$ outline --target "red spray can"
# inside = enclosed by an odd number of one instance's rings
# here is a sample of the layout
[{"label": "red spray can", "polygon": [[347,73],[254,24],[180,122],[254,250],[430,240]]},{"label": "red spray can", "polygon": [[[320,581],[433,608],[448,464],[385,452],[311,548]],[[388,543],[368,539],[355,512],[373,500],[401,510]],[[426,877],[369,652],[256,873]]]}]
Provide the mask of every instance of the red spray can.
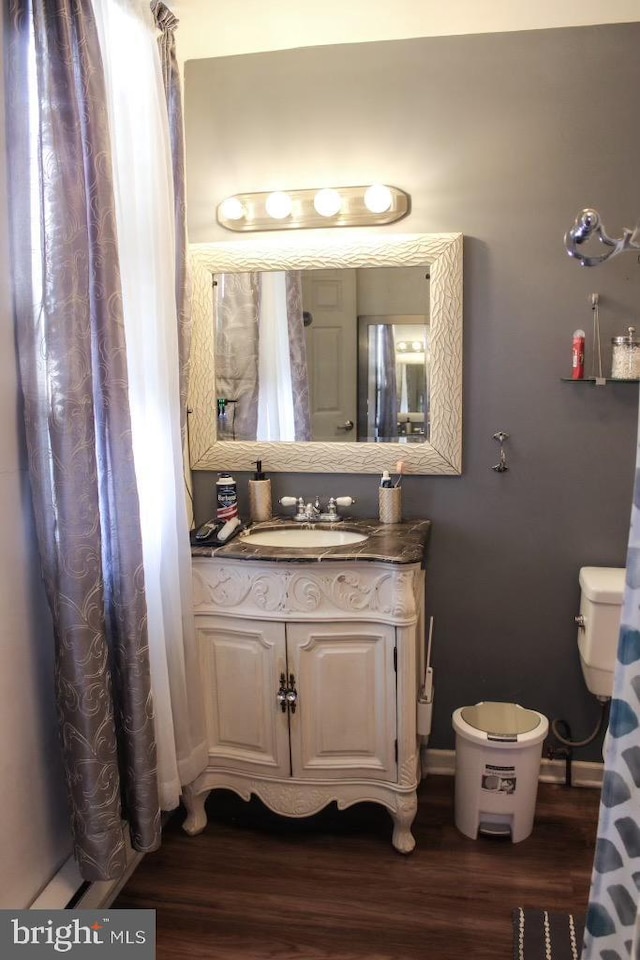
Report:
[{"label": "red spray can", "polygon": [[579,380],[584,378],[585,331],[578,329],[573,333],[572,348],[572,380]]}]

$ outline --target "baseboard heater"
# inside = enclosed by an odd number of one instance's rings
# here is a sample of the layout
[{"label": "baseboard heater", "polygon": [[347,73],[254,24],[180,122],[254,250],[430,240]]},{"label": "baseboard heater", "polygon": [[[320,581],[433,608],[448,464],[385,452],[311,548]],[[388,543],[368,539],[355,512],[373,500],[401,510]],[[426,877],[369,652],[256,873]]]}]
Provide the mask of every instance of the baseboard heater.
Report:
[{"label": "baseboard heater", "polygon": [[144,854],[135,851],[128,845],[127,850],[127,864],[124,874],[116,880],[98,881],[86,881],[81,877],[75,857],[69,857],[62,865],[48,884],[30,906],[30,909],[100,909],[109,907],[127,882],[141,861]]}]

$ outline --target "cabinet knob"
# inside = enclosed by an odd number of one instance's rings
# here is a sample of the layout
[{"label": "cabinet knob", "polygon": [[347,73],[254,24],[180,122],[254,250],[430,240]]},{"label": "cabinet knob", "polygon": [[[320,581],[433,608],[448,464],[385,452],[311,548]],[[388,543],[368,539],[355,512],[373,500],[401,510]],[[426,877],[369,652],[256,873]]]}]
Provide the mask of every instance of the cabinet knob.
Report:
[{"label": "cabinet knob", "polygon": [[292,672],[289,678],[289,684],[286,695],[287,704],[292,714],[295,713],[298,695],[295,686],[295,678]]},{"label": "cabinet knob", "polygon": [[295,677],[290,673],[288,686],[285,674],[281,672],[280,677],[280,686],[276,695],[276,700],[284,714],[288,710],[293,714],[296,710],[298,695],[295,686]]},{"label": "cabinet knob", "polygon": [[276,701],[280,705],[282,713],[286,713],[287,709],[287,695],[288,693],[286,685],[286,678],[284,673],[281,673],[280,678],[280,687],[277,692],[276,697]]}]

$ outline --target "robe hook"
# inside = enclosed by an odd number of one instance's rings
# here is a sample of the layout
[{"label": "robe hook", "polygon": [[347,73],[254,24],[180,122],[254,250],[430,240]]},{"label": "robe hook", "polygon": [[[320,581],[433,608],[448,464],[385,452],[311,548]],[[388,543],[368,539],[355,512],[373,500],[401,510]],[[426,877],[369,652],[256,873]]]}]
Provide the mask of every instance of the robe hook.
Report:
[{"label": "robe hook", "polygon": [[500,443],[500,449],[499,462],[492,467],[493,471],[500,473],[505,472],[509,469],[506,460],[506,456],[503,445],[508,438],[509,440],[509,434],[503,431],[499,431],[493,434],[493,439]]}]

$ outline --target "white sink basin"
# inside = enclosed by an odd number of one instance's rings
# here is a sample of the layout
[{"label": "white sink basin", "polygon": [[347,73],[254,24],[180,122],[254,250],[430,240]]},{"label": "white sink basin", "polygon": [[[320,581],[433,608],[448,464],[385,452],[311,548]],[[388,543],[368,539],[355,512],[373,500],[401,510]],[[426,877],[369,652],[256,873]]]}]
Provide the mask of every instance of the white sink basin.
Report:
[{"label": "white sink basin", "polygon": [[242,537],[242,542],[249,545],[254,545],[287,548],[311,548],[341,546],[362,542],[367,539],[367,535],[351,531],[334,529],[285,528],[279,529],[257,531]]}]

